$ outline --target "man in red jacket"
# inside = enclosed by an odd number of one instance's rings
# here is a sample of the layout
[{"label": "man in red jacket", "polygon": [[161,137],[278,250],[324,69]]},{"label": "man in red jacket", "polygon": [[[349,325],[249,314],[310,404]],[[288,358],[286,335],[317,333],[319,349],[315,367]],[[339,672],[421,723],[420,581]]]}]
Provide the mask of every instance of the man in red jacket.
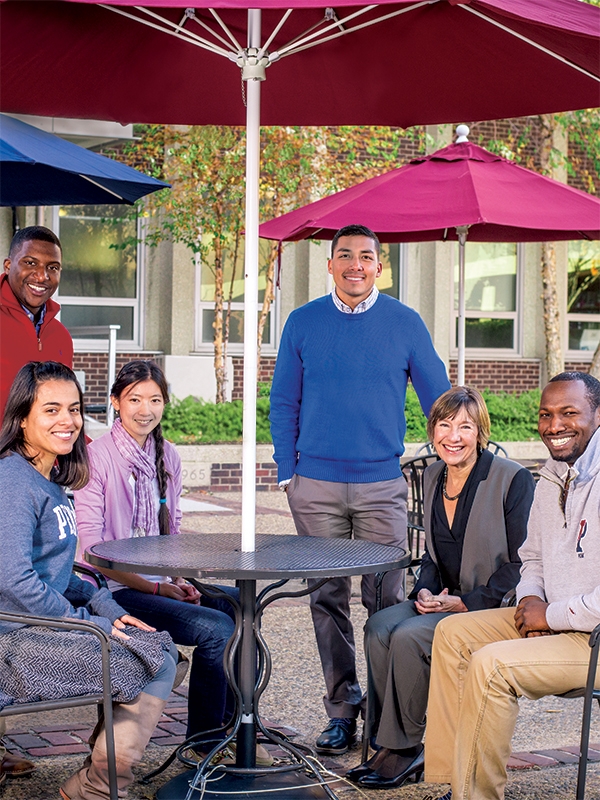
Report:
[{"label": "man in red jacket", "polygon": [[[50,229],[40,226],[32,226],[19,230],[12,239],[8,257],[4,261],[4,274],[0,276],[0,422],[3,416],[5,404],[14,379],[20,368],[30,361],[55,360],[72,368],[73,350],[72,339],[66,328],[55,318],[61,306],[50,299],[57,289],[60,281],[62,256],[62,249],[58,238]],[[28,774],[35,768],[32,762],[8,754],[0,742],[0,785],[7,776],[16,777]],[[4,732],[4,720],[0,720],[0,737]]]},{"label": "man in red jacket", "polygon": [[40,226],[32,226],[19,230],[12,239],[8,258],[4,259],[4,273],[0,278],[0,420],[2,419],[8,394],[17,373],[22,366],[30,361],[57,361],[72,368],[73,346],[69,331],[55,318],[61,307],[51,299],[58,287],[61,274],[62,249],[58,238],[50,229]]}]

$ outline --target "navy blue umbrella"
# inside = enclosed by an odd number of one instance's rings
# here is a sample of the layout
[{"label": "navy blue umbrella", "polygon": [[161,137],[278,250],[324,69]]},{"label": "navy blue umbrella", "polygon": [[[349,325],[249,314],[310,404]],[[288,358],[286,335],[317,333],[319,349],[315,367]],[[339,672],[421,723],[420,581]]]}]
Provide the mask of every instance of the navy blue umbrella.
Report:
[{"label": "navy blue umbrella", "polygon": [[143,196],[169,186],[126,165],[86,149],[11,117],[0,114],[0,206],[24,206],[93,204],[131,204]]}]

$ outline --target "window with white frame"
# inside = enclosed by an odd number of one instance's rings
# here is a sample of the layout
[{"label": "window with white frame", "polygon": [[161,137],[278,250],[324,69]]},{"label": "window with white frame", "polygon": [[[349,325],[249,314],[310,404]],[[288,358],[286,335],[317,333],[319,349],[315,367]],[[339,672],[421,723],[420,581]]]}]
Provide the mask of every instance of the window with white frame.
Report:
[{"label": "window with white frame", "polygon": [[600,242],[580,240],[568,243],[567,301],[568,351],[580,354],[586,353],[593,354],[600,341]]},{"label": "window with white frame", "polygon": [[380,257],[383,267],[381,276],[376,281],[376,285],[380,292],[391,296],[404,302],[406,297],[406,268],[407,244],[382,244],[381,247]]},{"label": "window with white frame", "polygon": [[[244,239],[240,237],[237,249],[233,246],[224,247],[223,284],[224,304],[223,319],[224,329],[230,299],[229,335],[227,349],[229,355],[240,355],[243,351],[244,329]],[[196,275],[197,295],[196,352],[212,352],[214,332],[216,279],[215,274],[215,255],[212,249],[208,247],[208,255],[202,259],[198,258]],[[260,240],[259,247],[259,274],[258,309],[260,314],[265,294],[268,263],[272,242]],[[275,330],[274,319],[276,302],[272,302],[265,324],[262,339],[262,352],[274,351],[275,346]]]},{"label": "window with white frame", "polygon": [[[466,347],[472,351],[492,351],[497,355],[502,353],[515,354],[519,349],[518,315],[520,300],[520,272],[521,246],[513,243],[488,243],[467,241],[465,253]],[[455,252],[454,291],[454,348],[457,340],[458,292],[458,243]]]},{"label": "window with white frame", "polygon": [[[56,209],[55,227],[63,248],[63,265],[60,287],[61,321],[68,329],[83,326],[105,326],[111,324],[120,324],[117,339],[121,346],[138,346],[140,342],[141,312],[140,307],[141,285],[141,260],[140,226],[130,208],[122,205],[99,205],[95,206],[62,206]],[[107,341],[105,334],[86,334],[85,343],[93,346],[95,340]],[[77,337],[78,343],[84,343]]]}]

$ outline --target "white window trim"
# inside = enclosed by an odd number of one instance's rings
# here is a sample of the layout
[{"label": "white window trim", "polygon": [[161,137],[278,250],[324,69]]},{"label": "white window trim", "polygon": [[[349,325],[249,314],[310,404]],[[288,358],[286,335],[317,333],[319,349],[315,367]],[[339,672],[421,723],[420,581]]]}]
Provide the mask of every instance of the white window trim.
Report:
[{"label": "white window trim", "polygon": [[[117,352],[142,351],[145,338],[145,296],[146,262],[145,227],[142,217],[138,215],[137,224],[137,234],[138,240],[136,250],[136,298],[83,297],[64,295],[60,295],[60,283],[54,299],[62,306],[88,306],[93,307],[106,306],[129,307],[133,308],[133,323],[134,339],[117,339]],[[73,338],[74,352],[108,352],[108,339],[93,339]],[[52,211],[53,230],[60,236],[60,227],[59,206],[53,206]]]},{"label": "white window trim", "polygon": [[[480,360],[503,360],[523,357],[523,300],[525,256],[525,244],[516,242],[516,258],[517,262],[516,285],[516,310],[509,312],[497,312],[465,311],[465,319],[514,319],[514,348],[474,348],[466,347],[466,353],[469,359]],[[458,348],[456,338],[456,322],[458,313],[454,306],[454,275],[456,266],[455,255],[456,251],[453,247],[452,252],[450,303],[450,316],[451,322],[450,339],[451,343],[450,358],[457,359],[458,355]]]},{"label": "white window trim", "polygon": [[568,349],[569,335],[569,322],[587,322],[600,323],[600,314],[576,313],[567,313],[564,315],[563,334],[563,340],[565,343],[564,353],[565,351],[565,360],[571,361],[592,362],[595,350],[576,350]]},{"label": "white window trim", "polygon": [[564,281],[565,311],[563,317],[562,334],[564,345],[563,349],[565,360],[572,361],[591,362],[594,355],[594,350],[573,350],[568,348],[569,338],[569,322],[589,322],[600,323],[600,313],[596,314],[590,313],[570,313],[566,311],[566,304],[568,301],[568,252],[567,254],[567,269],[565,270]]},{"label": "white window trim", "polygon": [[[202,317],[204,309],[214,311],[214,303],[201,300],[202,286],[201,282],[202,268],[201,257],[198,252],[194,258],[194,306],[195,310],[194,329],[194,354],[214,354],[214,343],[202,341]],[[270,341],[262,343],[261,355],[275,355],[278,343],[276,333],[279,324],[280,302],[280,292],[276,290],[270,311],[271,316],[270,335]],[[228,342],[227,347],[227,356],[243,356],[243,343],[236,343]],[[238,301],[231,304],[232,311],[243,310],[246,303]],[[258,303],[258,313],[260,314],[262,303]]]}]

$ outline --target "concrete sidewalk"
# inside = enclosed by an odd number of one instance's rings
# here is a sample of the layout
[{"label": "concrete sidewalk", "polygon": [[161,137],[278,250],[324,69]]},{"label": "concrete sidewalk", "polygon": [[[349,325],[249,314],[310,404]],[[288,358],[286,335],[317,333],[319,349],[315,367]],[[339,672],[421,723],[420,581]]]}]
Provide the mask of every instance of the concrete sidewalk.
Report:
[{"label": "concrete sidewalk", "polygon": [[[263,631],[273,658],[273,674],[260,706],[261,715],[273,723],[285,726],[295,735],[295,740],[312,746],[327,720],[321,699],[324,687],[307,598],[278,601],[267,609],[263,621]],[[506,800],[564,800],[575,797],[576,768],[582,701],[549,697],[536,702],[523,700],[514,737]],[[7,738],[10,749],[27,755],[36,762],[36,772],[30,777],[7,780],[1,800],[57,800],[60,783],[79,767],[88,750],[85,743],[95,720],[95,708],[81,708],[9,718]],[[186,511],[183,528],[186,534],[240,531],[241,496],[237,493],[210,494],[193,492],[186,498],[225,510]],[[157,767],[183,738],[187,712],[185,683],[171,697],[137,774]],[[257,530],[261,533],[295,533],[284,494],[266,491],[257,496]],[[446,788],[422,783],[390,791],[372,790],[361,794],[351,786],[342,786],[335,791],[343,798],[371,797],[375,800],[421,800],[439,794]],[[588,774],[587,800],[600,800],[600,716],[595,709],[591,740],[593,748]],[[149,786],[134,784],[128,793],[131,800],[152,799],[157,788],[181,769],[176,764]],[[337,758],[324,759],[326,765],[340,775],[360,761],[359,744],[347,754]],[[355,581],[353,588],[353,615],[357,634],[366,619]],[[358,657],[361,683],[365,684],[364,658]],[[363,655],[360,642],[356,650]]]}]

